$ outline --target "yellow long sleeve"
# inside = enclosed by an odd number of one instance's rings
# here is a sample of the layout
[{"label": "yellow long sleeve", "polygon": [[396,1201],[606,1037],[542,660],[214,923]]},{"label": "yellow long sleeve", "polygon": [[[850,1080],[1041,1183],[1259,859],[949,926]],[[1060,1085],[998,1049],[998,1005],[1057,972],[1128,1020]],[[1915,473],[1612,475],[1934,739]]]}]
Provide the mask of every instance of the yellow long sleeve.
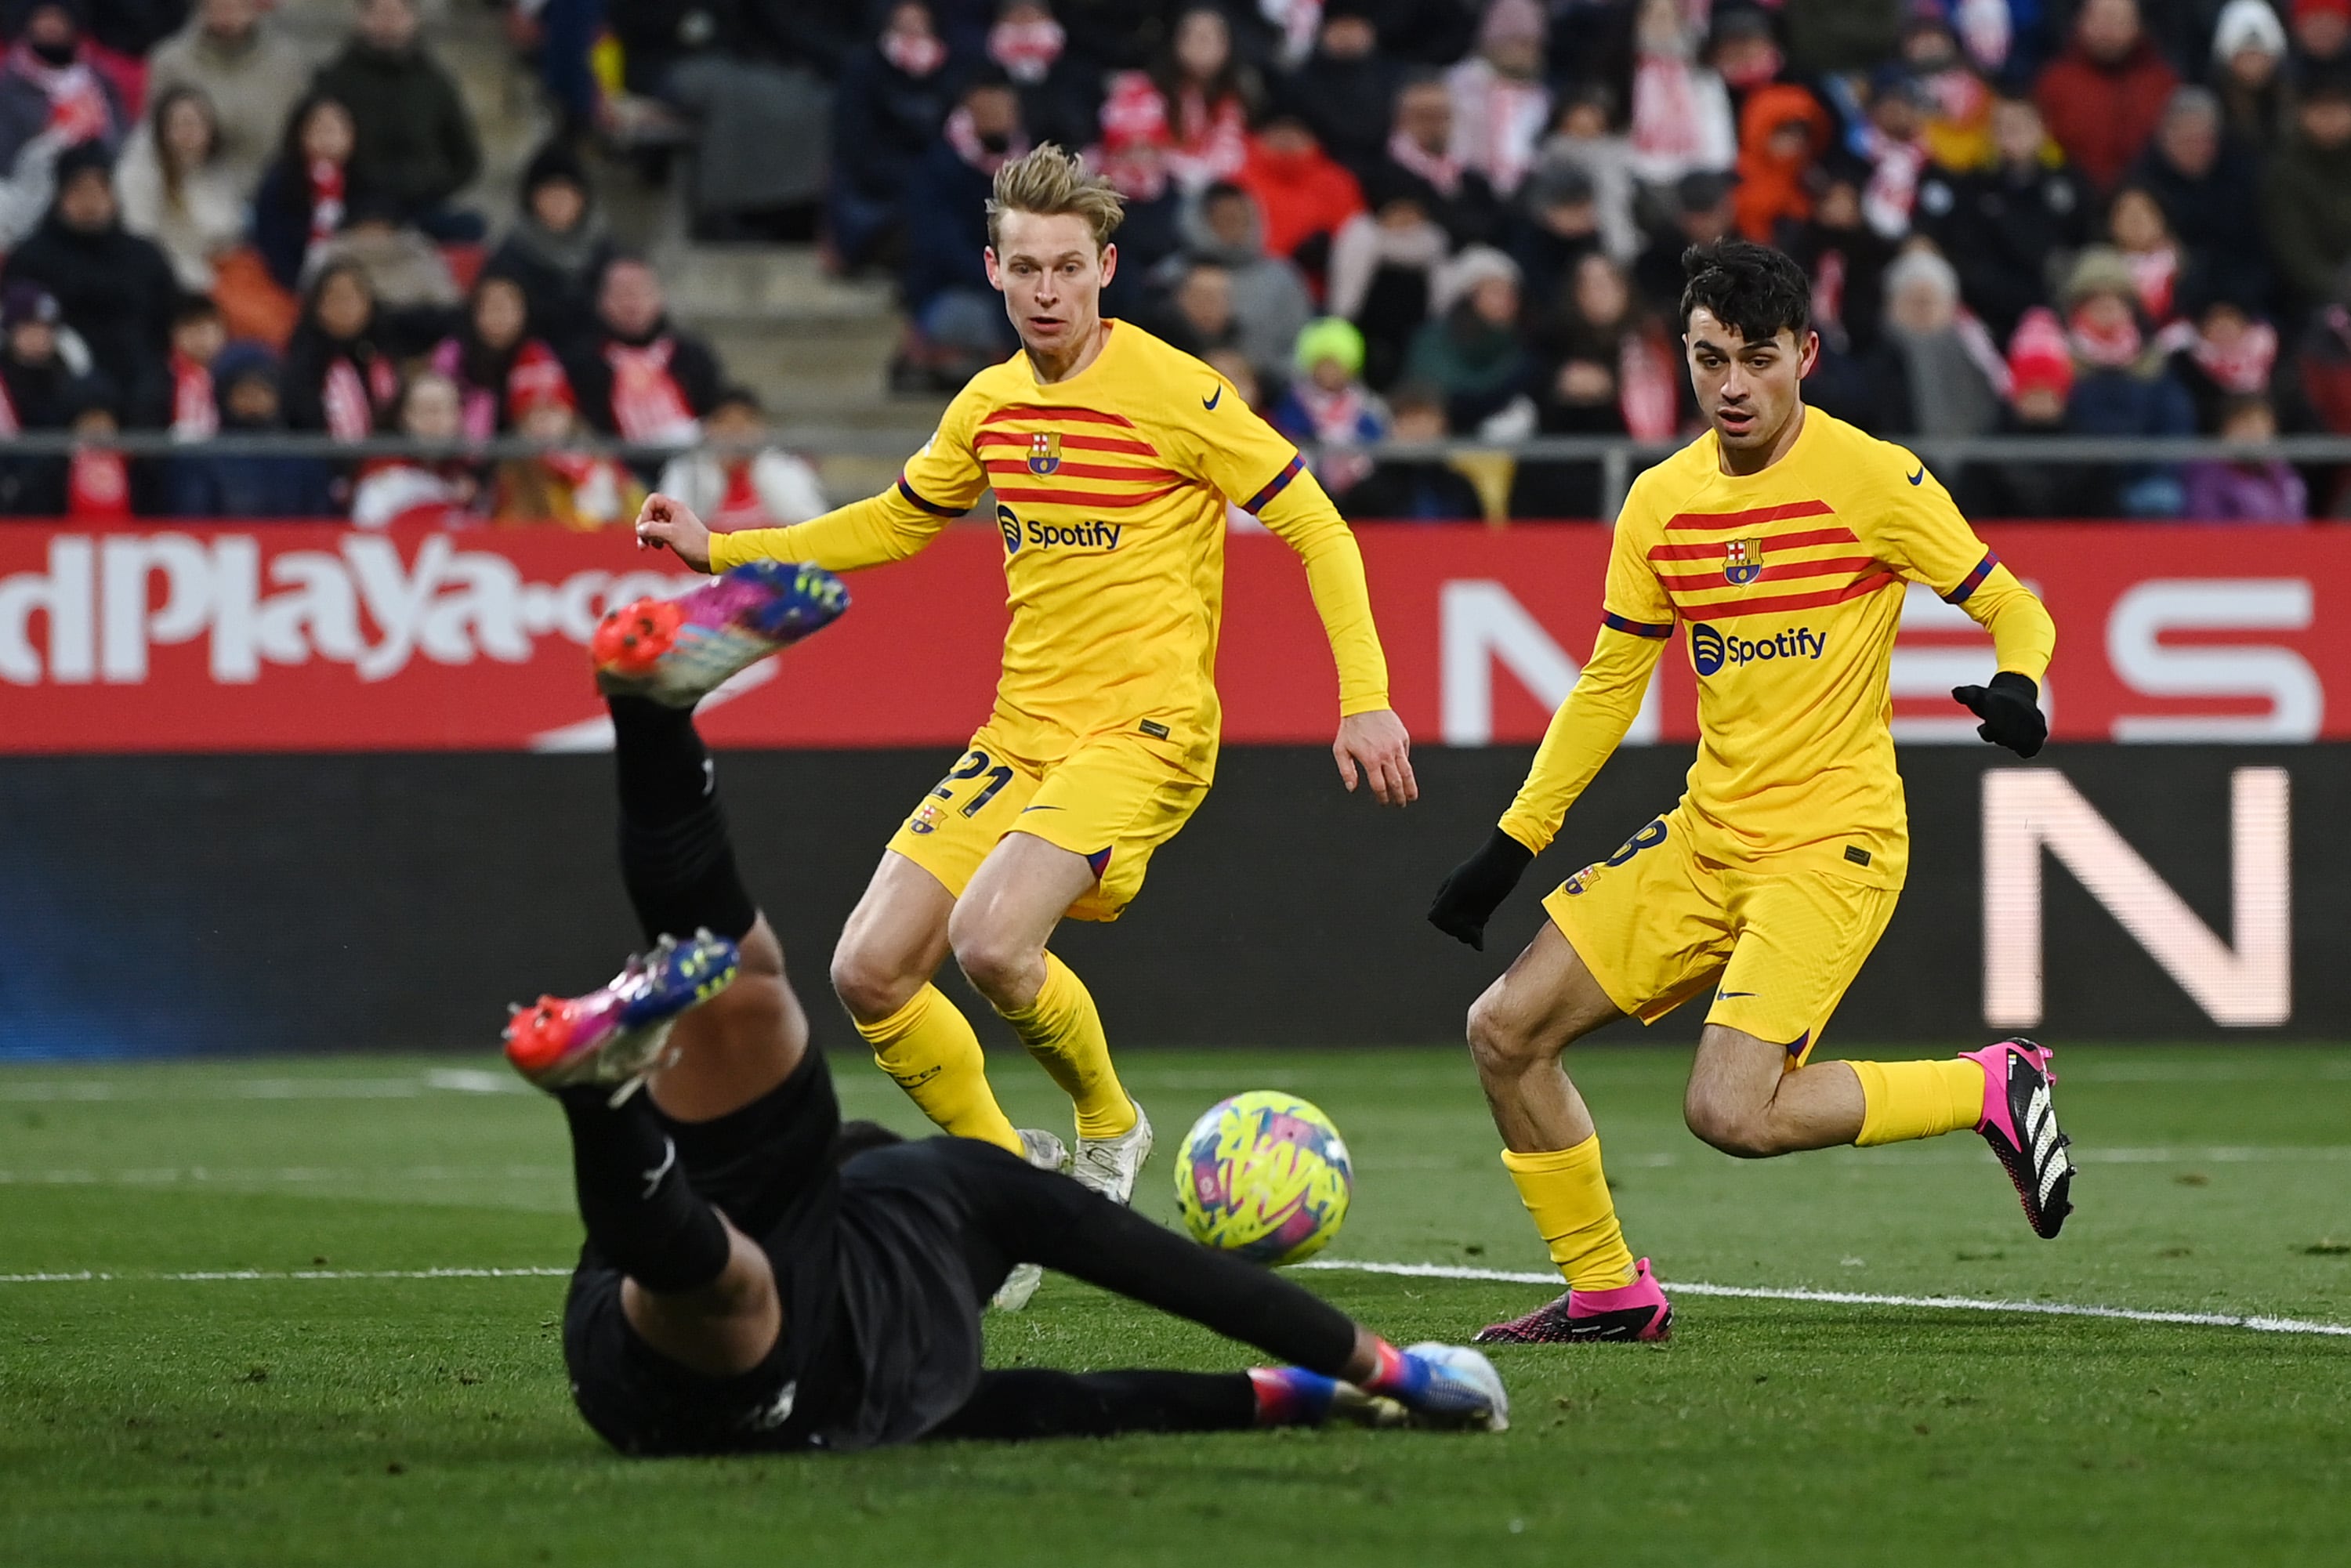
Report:
[{"label": "yellow long sleeve", "polygon": [[1554,839],[1566,812],[1621,742],[1638,712],[1651,674],[1666,644],[1663,639],[1630,634],[1604,627],[1574,687],[1555,713],[1522,786],[1499,824],[1504,831],[1538,854]]},{"label": "yellow long sleeve", "polygon": [[849,570],[906,559],[928,545],[948,520],[907,500],[900,486],[797,525],[714,535],[711,543],[711,570],[720,572],[755,559],[770,559],[813,564],[832,570]]},{"label": "yellow long sleeve", "polygon": [[2024,674],[2039,685],[2053,654],[2056,633],[2053,618],[2039,600],[2003,565],[1998,565],[1962,603],[1966,612],[1992,634],[1999,669]]},{"label": "yellow long sleeve", "polygon": [[1301,471],[1259,515],[1259,520],[1299,555],[1305,569],[1312,598],[1328,638],[1339,676],[1342,716],[1390,707],[1387,668],[1374,619],[1362,555],[1350,528],[1311,473]]}]

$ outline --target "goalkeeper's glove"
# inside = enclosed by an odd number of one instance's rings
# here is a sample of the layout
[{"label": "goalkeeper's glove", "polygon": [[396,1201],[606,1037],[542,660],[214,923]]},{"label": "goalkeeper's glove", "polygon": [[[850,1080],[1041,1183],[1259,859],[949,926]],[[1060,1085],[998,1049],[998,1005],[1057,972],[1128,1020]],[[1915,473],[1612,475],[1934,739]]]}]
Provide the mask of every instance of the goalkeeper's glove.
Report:
[{"label": "goalkeeper's glove", "polygon": [[1427,914],[1428,921],[1439,930],[1482,952],[1485,926],[1498,905],[1511,892],[1533,857],[1533,852],[1498,827],[1473,855],[1454,869],[1438,889]]},{"label": "goalkeeper's glove", "polygon": [[1994,674],[1987,685],[1954,687],[1951,695],[1982,720],[1977,733],[1986,741],[2008,748],[2020,757],[2028,758],[2037,754],[2048,736],[2048,724],[2037,703],[2038,688],[2033,679],[2018,673],[2003,671]]}]

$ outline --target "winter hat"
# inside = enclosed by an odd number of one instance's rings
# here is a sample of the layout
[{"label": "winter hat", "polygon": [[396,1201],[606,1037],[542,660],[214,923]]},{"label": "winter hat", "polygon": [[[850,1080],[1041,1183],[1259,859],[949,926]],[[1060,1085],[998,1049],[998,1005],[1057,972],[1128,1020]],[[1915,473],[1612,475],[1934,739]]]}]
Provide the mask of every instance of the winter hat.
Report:
[{"label": "winter hat", "polygon": [[2286,31],[2268,0],[2230,0],[2216,20],[2213,42],[2213,57],[2223,64],[2246,48],[2257,49],[2272,57],[2283,57],[2287,51]]},{"label": "winter hat", "polygon": [[508,417],[517,421],[535,408],[553,403],[576,412],[576,400],[561,363],[547,347],[534,341],[525,346],[507,376]]},{"label": "winter hat", "polygon": [[209,369],[214,384],[224,397],[229,388],[242,381],[256,378],[266,380],[274,390],[277,387],[280,370],[278,360],[266,345],[254,340],[243,340],[226,344]]},{"label": "winter hat", "polygon": [[526,167],[521,183],[522,196],[526,206],[531,193],[543,185],[560,183],[569,183],[586,197],[592,192],[584,166],[577,154],[562,141],[553,141],[546,145],[534,154]]},{"label": "winter hat", "polygon": [[2307,16],[2330,14],[2351,21],[2351,0],[2294,0],[2292,15],[2294,21],[2299,22]]},{"label": "winter hat", "polygon": [[1366,351],[1361,331],[1344,318],[1326,317],[1311,321],[1300,331],[1293,351],[1293,365],[1300,374],[1311,374],[1316,365],[1325,360],[1337,360],[1351,379],[1360,373]]},{"label": "winter hat", "polygon": [[1521,281],[1520,268],[1506,253],[1489,246],[1469,246],[1436,268],[1432,282],[1432,314],[1444,316],[1484,282],[1501,278],[1516,285]]},{"label": "winter hat", "polygon": [[2053,392],[2062,399],[2070,395],[2074,376],[2072,358],[2065,334],[2053,313],[2042,306],[2026,310],[2011,338],[2007,359],[2013,399],[2022,399],[2029,391],[2044,390]]},{"label": "winter hat", "polygon": [[2136,304],[2138,297],[2136,280],[2129,264],[2121,251],[2113,246],[2093,245],[2079,252],[2063,289],[2063,303],[2068,310],[2088,297],[2101,293],[2115,293]]},{"label": "winter hat", "polygon": [[18,326],[30,323],[55,324],[59,320],[61,312],[57,301],[47,290],[30,280],[20,279],[8,283],[0,296],[0,330],[12,330]]}]

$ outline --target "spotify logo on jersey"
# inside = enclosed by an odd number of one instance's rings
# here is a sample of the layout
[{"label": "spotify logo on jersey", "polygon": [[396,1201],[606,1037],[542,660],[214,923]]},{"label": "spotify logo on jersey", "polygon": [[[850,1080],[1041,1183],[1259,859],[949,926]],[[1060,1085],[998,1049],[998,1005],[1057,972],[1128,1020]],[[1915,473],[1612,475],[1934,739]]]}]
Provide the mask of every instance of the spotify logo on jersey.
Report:
[{"label": "spotify logo on jersey", "polygon": [[1780,632],[1767,639],[1750,640],[1734,635],[1728,637],[1702,622],[1692,626],[1690,643],[1691,660],[1698,675],[1713,675],[1725,666],[1796,658],[1818,660],[1825,652],[1825,636],[1804,627]]},{"label": "spotify logo on jersey", "polygon": [[1699,623],[1693,626],[1689,643],[1694,667],[1700,675],[1710,675],[1719,671],[1724,662],[1725,646],[1722,635],[1709,625]]}]

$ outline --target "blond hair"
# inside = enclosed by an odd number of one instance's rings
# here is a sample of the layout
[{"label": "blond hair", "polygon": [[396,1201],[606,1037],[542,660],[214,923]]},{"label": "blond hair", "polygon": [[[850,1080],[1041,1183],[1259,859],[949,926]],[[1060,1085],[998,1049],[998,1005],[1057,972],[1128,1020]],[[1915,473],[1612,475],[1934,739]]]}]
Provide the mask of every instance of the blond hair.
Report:
[{"label": "blond hair", "polygon": [[998,245],[1001,217],[1014,212],[1042,215],[1075,214],[1086,220],[1098,248],[1107,244],[1124,215],[1123,199],[1105,177],[1087,170],[1080,157],[1048,141],[1023,156],[1006,162],[994,175],[992,197],[986,203],[990,246]]}]

